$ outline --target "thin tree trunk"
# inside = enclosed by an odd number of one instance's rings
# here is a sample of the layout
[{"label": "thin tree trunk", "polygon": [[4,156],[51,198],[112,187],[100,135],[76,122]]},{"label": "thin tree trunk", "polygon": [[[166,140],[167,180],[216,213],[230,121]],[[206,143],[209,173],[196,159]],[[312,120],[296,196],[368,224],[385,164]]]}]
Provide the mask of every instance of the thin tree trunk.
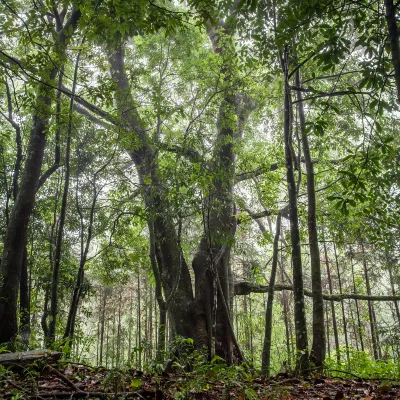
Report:
[{"label": "thin tree trunk", "polygon": [[331,354],[330,341],[330,330],[329,332],[330,325],[329,321],[330,323],[328,308],[328,304],[326,301],[325,305],[326,323],[327,342],[327,348],[329,358]]},{"label": "thin tree trunk", "polygon": [[[376,319],[374,308],[372,301],[368,299],[368,308],[370,324],[373,353],[376,361],[380,358],[380,353],[379,338],[377,330]],[[362,259],[365,280],[367,295],[371,297],[371,289],[369,277],[368,268],[365,256],[364,244],[362,238],[361,241]]]},{"label": "thin tree trunk", "polygon": [[[52,94],[47,85],[43,83],[39,85],[32,127],[30,135],[25,166],[15,203],[10,218],[4,240],[4,245],[0,273],[0,321],[0,343],[8,343],[13,348],[12,340],[17,336],[17,301],[24,249],[26,243],[28,223],[31,215],[39,182],[43,160],[46,140],[46,134],[51,114]],[[64,59],[65,53],[66,34],[71,26],[73,33],[81,14],[79,10],[73,9],[69,19],[57,38],[54,48],[60,59]],[[45,82],[53,82],[59,69],[52,64],[45,72],[44,76]]]},{"label": "thin tree trunk", "polygon": [[[316,201],[314,175],[314,167],[309,146],[308,136],[306,130],[306,123],[301,91],[297,91],[298,109],[300,124],[301,139],[306,168],[307,178],[308,218],[308,228],[309,244],[311,263],[311,277],[313,297],[313,339],[311,355],[311,359],[317,367],[322,367],[325,357],[325,349],[326,345],[325,340],[324,317],[324,307],[322,293],[320,254],[318,240],[316,209]],[[300,70],[297,68],[296,77],[296,86],[301,87],[300,76]]]},{"label": "thin tree trunk", "polygon": [[29,348],[30,324],[30,289],[28,271],[28,262],[27,245],[25,242],[21,272],[20,287],[20,332],[21,340],[25,348]]},{"label": "thin tree trunk", "polygon": [[[282,291],[281,300],[282,301],[283,313],[285,327],[286,341],[286,345],[288,361],[288,366],[292,365],[292,360],[293,358],[291,348],[292,332],[291,327],[289,321],[289,302],[288,295],[286,291]],[[281,277],[281,281],[284,282],[284,262],[283,258],[282,243],[281,246],[281,258],[280,267]]]},{"label": "thin tree trunk", "polygon": [[[336,355],[338,364],[340,364],[340,358],[339,341],[338,330],[334,302],[332,299],[330,302],[332,318],[332,323],[333,327],[334,335],[336,350]],[[325,256],[327,273],[329,289],[329,292],[332,296],[333,292],[333,288],[330,269],[330,265],[327,252],[326,241],[324,241],[324,252]]]},{"label": "thin tree trunk", "polygon": [[294,174],[292,143],[292,131],[291,110],[292,106],[291,102],[290,87],[288,77],[288,55],[285,49],[285,55],[282,64],[284,68],[285,85],[284,90],[284,134],[286,173],[288,193],[290,225],[292,248],[293,276],[294,298],[295,303],[294,310],[297,358],[296,363],[296,371],[305,374],[309,367],[308,354],[308,344],[303,283],[303,276],[301,254],[301,247],[298,217],[297,198],[296,184]]},{"label": "thin tree trunk", "polygon": [[278,262],[279,239],[280,235],[281,225],[281,214],[279,213],[277,217],[276,225],[276,229],[273,246],[273,257],[270,276],[268,297],[266,310],[265,327],[264,343],[262,355],[262,371],[263,375],[269,377],[271,372],[270,366],[271,362],[272,326],[272,316],[273,308],[274,292],[273,288],[275,284],[276,274]]},{"label": "thin tree trunk", "polygon": [[[390,282],[392,294],[395,296],[397,294],[396,292],[394,280],[393,275],[393,268],[392,261],[390,257],[390,255],[387,251],[386,256],[387,262]],[[397,301],[393,301],[394,305],[398,324],[399,324],[400,327],[400,314],[399,305]]]},{"label": "thin tree trunk", "polygon": [[[364,351],[364,344],[362,328],[359,306],[358,301],[359,300],[355,299],[356,310],[358,326],[358,331],[360,339],[361,352],[362,351]],[[355,280],[354,266],[352,257],[350,257],[352,272],[353,287],[354,293],[357,293],[357,290]],[[350,254],[352,254],[352,249],[350,246]]]},{"label": "thin tree trunk", "polygon": [[[348,338],[347,323],[346,319],[345,310],[344,300],[342,298],[341,303],[342,317],[344,334],[345,338],[346,352],[346,356],[348,365],[350,364],[349,343]],[[333,244],[334,248],[334,252],[336,265],[338,279],[339,289],[339,293],[342,294],[342,284],[340,271],[339,266],[337,251],[335,243]]]},{"label": "thin tree trunk", "polygon": [[[141,332],[141,293],[140,280],[140,276],[138,272],[137,281],[138,288],[137,293],[137,343],[136,347],[138,348],[138,360],[137,362],[139,371],[141,369],[142,361],[142,353]],[[164,330],[165,333],[165,324],[163,328]]]},{"label": "thin tree trunk", "polygon": [[59,226],[56,245],[52,280],[51,293],[50,320],[47,341],[48,339],[48,345],[54,344],[56,333],[56,326],[58,314],[58,289],[61,260],[63,241],[65,220],[66,218],[70,179],[70,162],[72,127],[72,117],[75,93],[76,89],[79,61],[81,52],[79,52],[76,60],[73,80],[72,93],[69,108],[69,117],[68,128],[66,133],[67,137],[65,157],[65,176],[63,193],[61,206]]},{"label": "thin tree trunk", "polygon": [[121,290],[120,288],[118,307],[118,317],[117,336],[117,342],[116,361],[116,365],[118,368],[120,364],[121,348],[121,332],[122,328],[121,323],[121,315],[122,299],[122,295]]}]

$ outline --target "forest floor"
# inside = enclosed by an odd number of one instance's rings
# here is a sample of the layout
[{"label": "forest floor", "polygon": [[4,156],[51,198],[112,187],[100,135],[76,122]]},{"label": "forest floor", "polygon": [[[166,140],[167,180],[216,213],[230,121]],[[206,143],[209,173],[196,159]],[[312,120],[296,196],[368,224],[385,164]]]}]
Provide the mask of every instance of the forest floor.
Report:
[{"label": "forest floor", "polygon": [[136,370],[109,370],[102,368],[94,368],[76,364],[55,364],[21,368],[19,371],[12,371],[8,368],[0,370],[0,399],[11,399],[15,400],[28,399],[76,399],[80,398],[103,399],[122,399],[126,398],[149,399],[251,399],[320,399],[327,400],[354,399],[361,400],[382,399],[400,399],[400,382],[380,380],[347,379],[324,376],[300,379],[283,374],[267,379],[256,377],[251,378],[247,375],[243,377],[230,375],[224,380],[219,375],[217,380],[213,375],[189,373],[174,373],[157,376],[148,375]]}]

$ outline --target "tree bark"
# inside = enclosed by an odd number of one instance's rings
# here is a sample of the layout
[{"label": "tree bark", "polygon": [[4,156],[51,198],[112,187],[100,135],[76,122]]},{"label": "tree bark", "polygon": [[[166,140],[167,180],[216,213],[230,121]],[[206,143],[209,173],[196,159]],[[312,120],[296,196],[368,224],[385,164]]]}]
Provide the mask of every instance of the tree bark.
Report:
[{"label": "tree bark", "polygon": [[[309,244],[311,263],[311,277],[313,296],[313,338],[311,354],[310,355],[311,359],[317,367],[322,367],[325,357],[325,349],[326,345],[325,340],[324,317],[324,306],[322,294],[320,255],[318,240],[316,209],[316,202],[314,172],[314,167],[311,156],[306,126],[305,114],[302,99],[302,93],[297,90],[298,109],[300,124],[301,140],[305,162],[307,178],[308,218],[308,228]],[[301,87],[300,76],[300,70],[297,68],[296,77],[296,85]]]},{"label": "tree bark", "polygon": [[285,81],[284,85],[284,138],[286,171],[288,194],[292,251],[294,302],[295,300],[294,312],[297,356],[296,363],[296,372],[304,373],[309,369],[308,354],[308,348],[307,327],[305,311],[304,295],[300,237],[298,217],[297,198],[296,184],[294,176],[293,154],[292,147],[292,120],[291,115],[292,109],[290,89],[288,78],[288,56],[286,48],[285,53],[282,63]]}]

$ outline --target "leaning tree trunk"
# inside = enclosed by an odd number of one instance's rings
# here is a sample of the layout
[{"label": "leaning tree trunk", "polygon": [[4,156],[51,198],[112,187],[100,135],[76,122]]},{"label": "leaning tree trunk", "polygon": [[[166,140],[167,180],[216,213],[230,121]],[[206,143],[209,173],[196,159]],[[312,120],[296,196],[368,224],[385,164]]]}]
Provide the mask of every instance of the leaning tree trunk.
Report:
[{"label": "leaning tree trunk", "polygon": [[[308,228],[309,244],[311,263],[311,277],[313,297],[313,338],[311,358],[317,367],[322,367],[325,357],[325,349],[326,345],[324,323],[324,307],[322,291],[320,255],[318,237],[316,214],[316,202],[314,172],[314,166],[312,161],[307,132],[306,131],[306,125],[305,116],[301,91],[297,91],[298,109],[300,124],[301,139],[306,168],[307,180],[308,216]],[[300,79],[300,70],[298,69],[296,73],[296,86],[301,88]]]},{"label": "leaning tree trunk", "polygon": [[[25,166],[15,203],[10,218],[5,236],[0,275],[0,321],[0,343],[12,342],[17,334],[17,301],[24,250],[27,236],[27,228],[32,211],[39,182],[43,160],[46,140],[46,135],[50,118],[52,114],[51,106],[52,102],[52,92],[47,83],[53,82],[60,68],[52,62],[44,72],[44,79],[46,83],[39,84],[34,115],[30,133]],[[54,49],[61,61],[65,56],[65,47],[67,39],[71,37],[66,35],[69,29],[75,30],[81,14],[79,10],[74,9],[56,41]]]},{"label": "leaning tree trunk", "polygon": [[303,373],[307,370],[309,365],[308,358],[308,348],[307,327],[305,311],[301,249],[297,202],[297,193],[294,172],[292,144],[292,120],[291,116],[292,108],[288,71],[288,55],[286,50],[282,63],[285,81],[284,86],[284,141],[285,151],[286,173],[288,192],[289,212],[292,252],[293,274],[294,309],[295,327],[297,356],[296,365],[296,371]]}]

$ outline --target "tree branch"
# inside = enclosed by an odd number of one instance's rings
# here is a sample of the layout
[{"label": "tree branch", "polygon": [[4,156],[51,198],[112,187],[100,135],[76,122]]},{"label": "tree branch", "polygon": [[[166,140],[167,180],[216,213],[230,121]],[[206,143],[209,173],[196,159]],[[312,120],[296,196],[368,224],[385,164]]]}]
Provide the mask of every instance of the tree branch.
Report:
[{"label": "tree branch", "polygon": [[[400,295],[390,295],[392,296],[384,295],[371,296],[352,293],[344,293],[342,294],[323,294],[324,300],[335,301],[341,301],[345,299],[370,300],[368,301],[400,301]],[[251,293],[266,293],[270,290],[268,285],[262,285],[254,284],[244,281],[240,282],[236,282],[234,286],[235,288],[234,295],[247,295]],[[274,285],[273,291],[281,291],[286,290],[293,291],[293,286],[289,285],[280,285]],[[304,291],[304,295],[309,297],[313,297],[312,291],[305,289]]]}]

